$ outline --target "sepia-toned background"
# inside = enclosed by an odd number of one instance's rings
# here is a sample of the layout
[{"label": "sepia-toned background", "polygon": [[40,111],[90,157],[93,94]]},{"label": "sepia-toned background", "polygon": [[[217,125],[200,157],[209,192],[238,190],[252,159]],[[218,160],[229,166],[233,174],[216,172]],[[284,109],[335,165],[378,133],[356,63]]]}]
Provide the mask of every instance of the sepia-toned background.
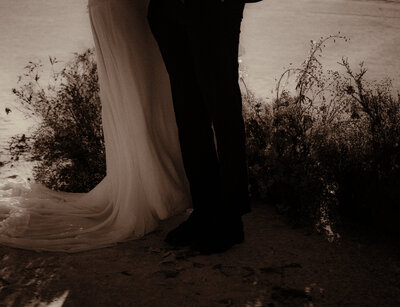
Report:
[{"label": "sepia-toned background", "polygon": [[[327,46],[324,52],[325,67],[339,69],[337,62],[345,55],[354,66],[363,60],[368,70],[367,79],[374,80],[389,77],[393,80],[395,90],[400,88],[400,81],[398,47],[400,43],[400,0],[265,0],[259,3],[247,5],[242,28],[243,64],[247,71],[247,84],[258,96],[271,97],[276,84],[276,80],[290,63],[297,67],[306,58],[311,40],[317,40],[322,36],[337,34],[339,31],[351,39],[348,43],[341,41]],[[30,61],[41,61],[47,65],[49,56],[54,56],[63,61],[68,61],[74,52],[79,52],[93,45],[85,0],[0,0],[0,155],[5,154],[4,147],[9,137],[17,133],[22,133],[32,124],[32,120],[23,118],[14,99],[11,89],[17,86],[18,75],[22,74],[24,66]],[[6,107],[13,111],[7,115],[4,111]]]}]

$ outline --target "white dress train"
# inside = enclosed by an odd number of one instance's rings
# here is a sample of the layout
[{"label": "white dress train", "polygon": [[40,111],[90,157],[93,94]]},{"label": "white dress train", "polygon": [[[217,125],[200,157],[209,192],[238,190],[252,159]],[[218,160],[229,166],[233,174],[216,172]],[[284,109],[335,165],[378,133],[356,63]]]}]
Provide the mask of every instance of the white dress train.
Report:
[{"label": "white dress train", "polygon": [[159,219],[164,219],[185,209],[190,205],[188,187],[182,163],[168,77],[160,54],[147,22],[147,9],[149,0],[89,0],[89,12],[97,55],[103,126],[105,138],[107,175],[93,190],[85,194],[76,194],[51,191],[39,184],[24,186],[9,182],[3,183],[0,189],[0,244],[27,249],[74,252],[103,247],[119,242],[140,237],[156,228]]}]

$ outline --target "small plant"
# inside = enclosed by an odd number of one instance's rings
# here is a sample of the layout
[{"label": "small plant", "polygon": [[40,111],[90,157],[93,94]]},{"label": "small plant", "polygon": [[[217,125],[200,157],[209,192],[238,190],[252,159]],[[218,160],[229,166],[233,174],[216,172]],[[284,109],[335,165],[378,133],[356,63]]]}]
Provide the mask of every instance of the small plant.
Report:
[{"label": "small plant", "polygon": [[[348,39],[340,34],[323,38],[318,42],[312,42],[309,56],[299,68],[287,69],[277,83],[277,95],[272,105],[255,98],[250,92],[244,95],[244,113],[246,124],[250,182],[253,196],[261,197],[275,204],[278,209],[292,217],[296,223],[318,225],[319,229],[325,231],[330,235],[340,216],[351,216],[369,222],[380,220],[380,224],[395,225],[394,220],[400,217],[400,194],[398,188],[400,181],[400,152],[399,148],[400,128],[400,99],[391,95],[391,84],[387,81],[377,84],[370,84],[364,80],[366,70],[362,64],[358,73],[352,71],[346,58],[339,62],[346,72],[325,71],[320,61],[322,50],[329,40]],[[282,86],[285,78],[296,76],[296,87],[293,95]]]},{"label": "small plant", "polygon": [[51,72],[48,84],[43,85],[41,77],[43,64],[31,62],[25,67],[26,72],[19,78],[20,88],[12,90],[28,116],[33,116],[39,121],[35,131],[29,135],[21,135],[13,137],[10,142],[10,151],[14,161],[23,155],[27,155],[27,159],[38,162],[33,170],[35,179],[53,189],[74,192],[85,192],[94,187],[105,175],[105,157],[104,142],[101,121],[101,107],[98,92],[97,66],[95,62],[94,51],[90,49],[81,54],[75,54],[74,59],[58,72],[55,66],[60,63],[54,58],[50,58]]}]

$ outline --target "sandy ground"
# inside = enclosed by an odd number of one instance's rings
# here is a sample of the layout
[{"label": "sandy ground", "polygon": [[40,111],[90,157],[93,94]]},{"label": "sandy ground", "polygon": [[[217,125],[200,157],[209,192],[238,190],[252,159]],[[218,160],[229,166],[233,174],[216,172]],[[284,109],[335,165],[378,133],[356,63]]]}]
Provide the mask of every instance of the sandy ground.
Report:
[{"label": "sandy ground", "polygon": [[255,203],[253,212],[245,216],[246,241],[225,253],[210,256],[196,255],[187,250],[171,250],[163,241],[166,232],[182,221],[186,216],[178,216],[162,223],[159,230],[139,240],[119,244],[113,247],[76,254],[50,253],[40,253],[1,247],[0,290],[0,306],[113,306],[400,306],[400,257],[398,247],[390,240],[367,230],[344,231],[341,243],[330,244],[320,235],[311,233],[304,229],[293,229],[271,207]]}]

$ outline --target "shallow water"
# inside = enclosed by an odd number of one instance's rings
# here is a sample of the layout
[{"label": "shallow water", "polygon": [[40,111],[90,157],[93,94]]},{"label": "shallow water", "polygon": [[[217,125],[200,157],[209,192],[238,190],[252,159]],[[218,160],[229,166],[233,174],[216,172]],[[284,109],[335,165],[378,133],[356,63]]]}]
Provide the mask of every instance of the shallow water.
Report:
[{"label": "shallow water", "polygon": [[400,1],[346,0],[270,0],[247,6],[242,31],[242,42],[246,49],[244,59],[249,68],[249,84],[260,96],[271,96],[270,92],[275,86],[275,79],[279,78],[285,67],[292,63],[297,67],[307,56],[311,40],[318,40],[321,36],[325,37],[340,32],[350,38],[349,43],[339,41],[335,44],[329,44],[324,52],[324,62],[327,68],[339,69],[337,62],[344,56],[349,58],[349,62],[355,67],[360,61],[365,61],[365,65],[368,69],[367,78],[380,80],[386,77],[393,79],[395,88],[400,89],[400,58],[397,53],[400,45]]},{"label": "shallow water", "polygon": [[[394,86],[400,90],[400,58],[397,52],[400,45],[400,0],[388,1],[360,0],[266,0],[260,3],[247,5],[245,12],[242,30],[242,42],[245,52],[243,59],[248,71],[248,84],[258,96],[271,97],[277,79],[289,64],[299,65],[307,56],[310,40],[316,40],[320,37],[341,32],[351,38],[350,43],[339,42],[329,46],[324,54],[326,66],[334,68],[342,56],[347,56],[352,64],[364,61],[369,70],[367,76],[371,79],[380,79],[387,77],[394,79]],[[71,58],[73,52],[79,52],[93,45],[85,0],[0,0],[0,161],[4,160],[4,147],[9,137],[17,133],[24,133],[33,121],[24,118],[18,110],[11,89],[17,85],[17,76],[23,72],[23,67],[31,60],[47,61],[49,55],[54,56],[61,60],[66,61]],[[4,111],[6,106],[13,111],[7,116]]]}]

